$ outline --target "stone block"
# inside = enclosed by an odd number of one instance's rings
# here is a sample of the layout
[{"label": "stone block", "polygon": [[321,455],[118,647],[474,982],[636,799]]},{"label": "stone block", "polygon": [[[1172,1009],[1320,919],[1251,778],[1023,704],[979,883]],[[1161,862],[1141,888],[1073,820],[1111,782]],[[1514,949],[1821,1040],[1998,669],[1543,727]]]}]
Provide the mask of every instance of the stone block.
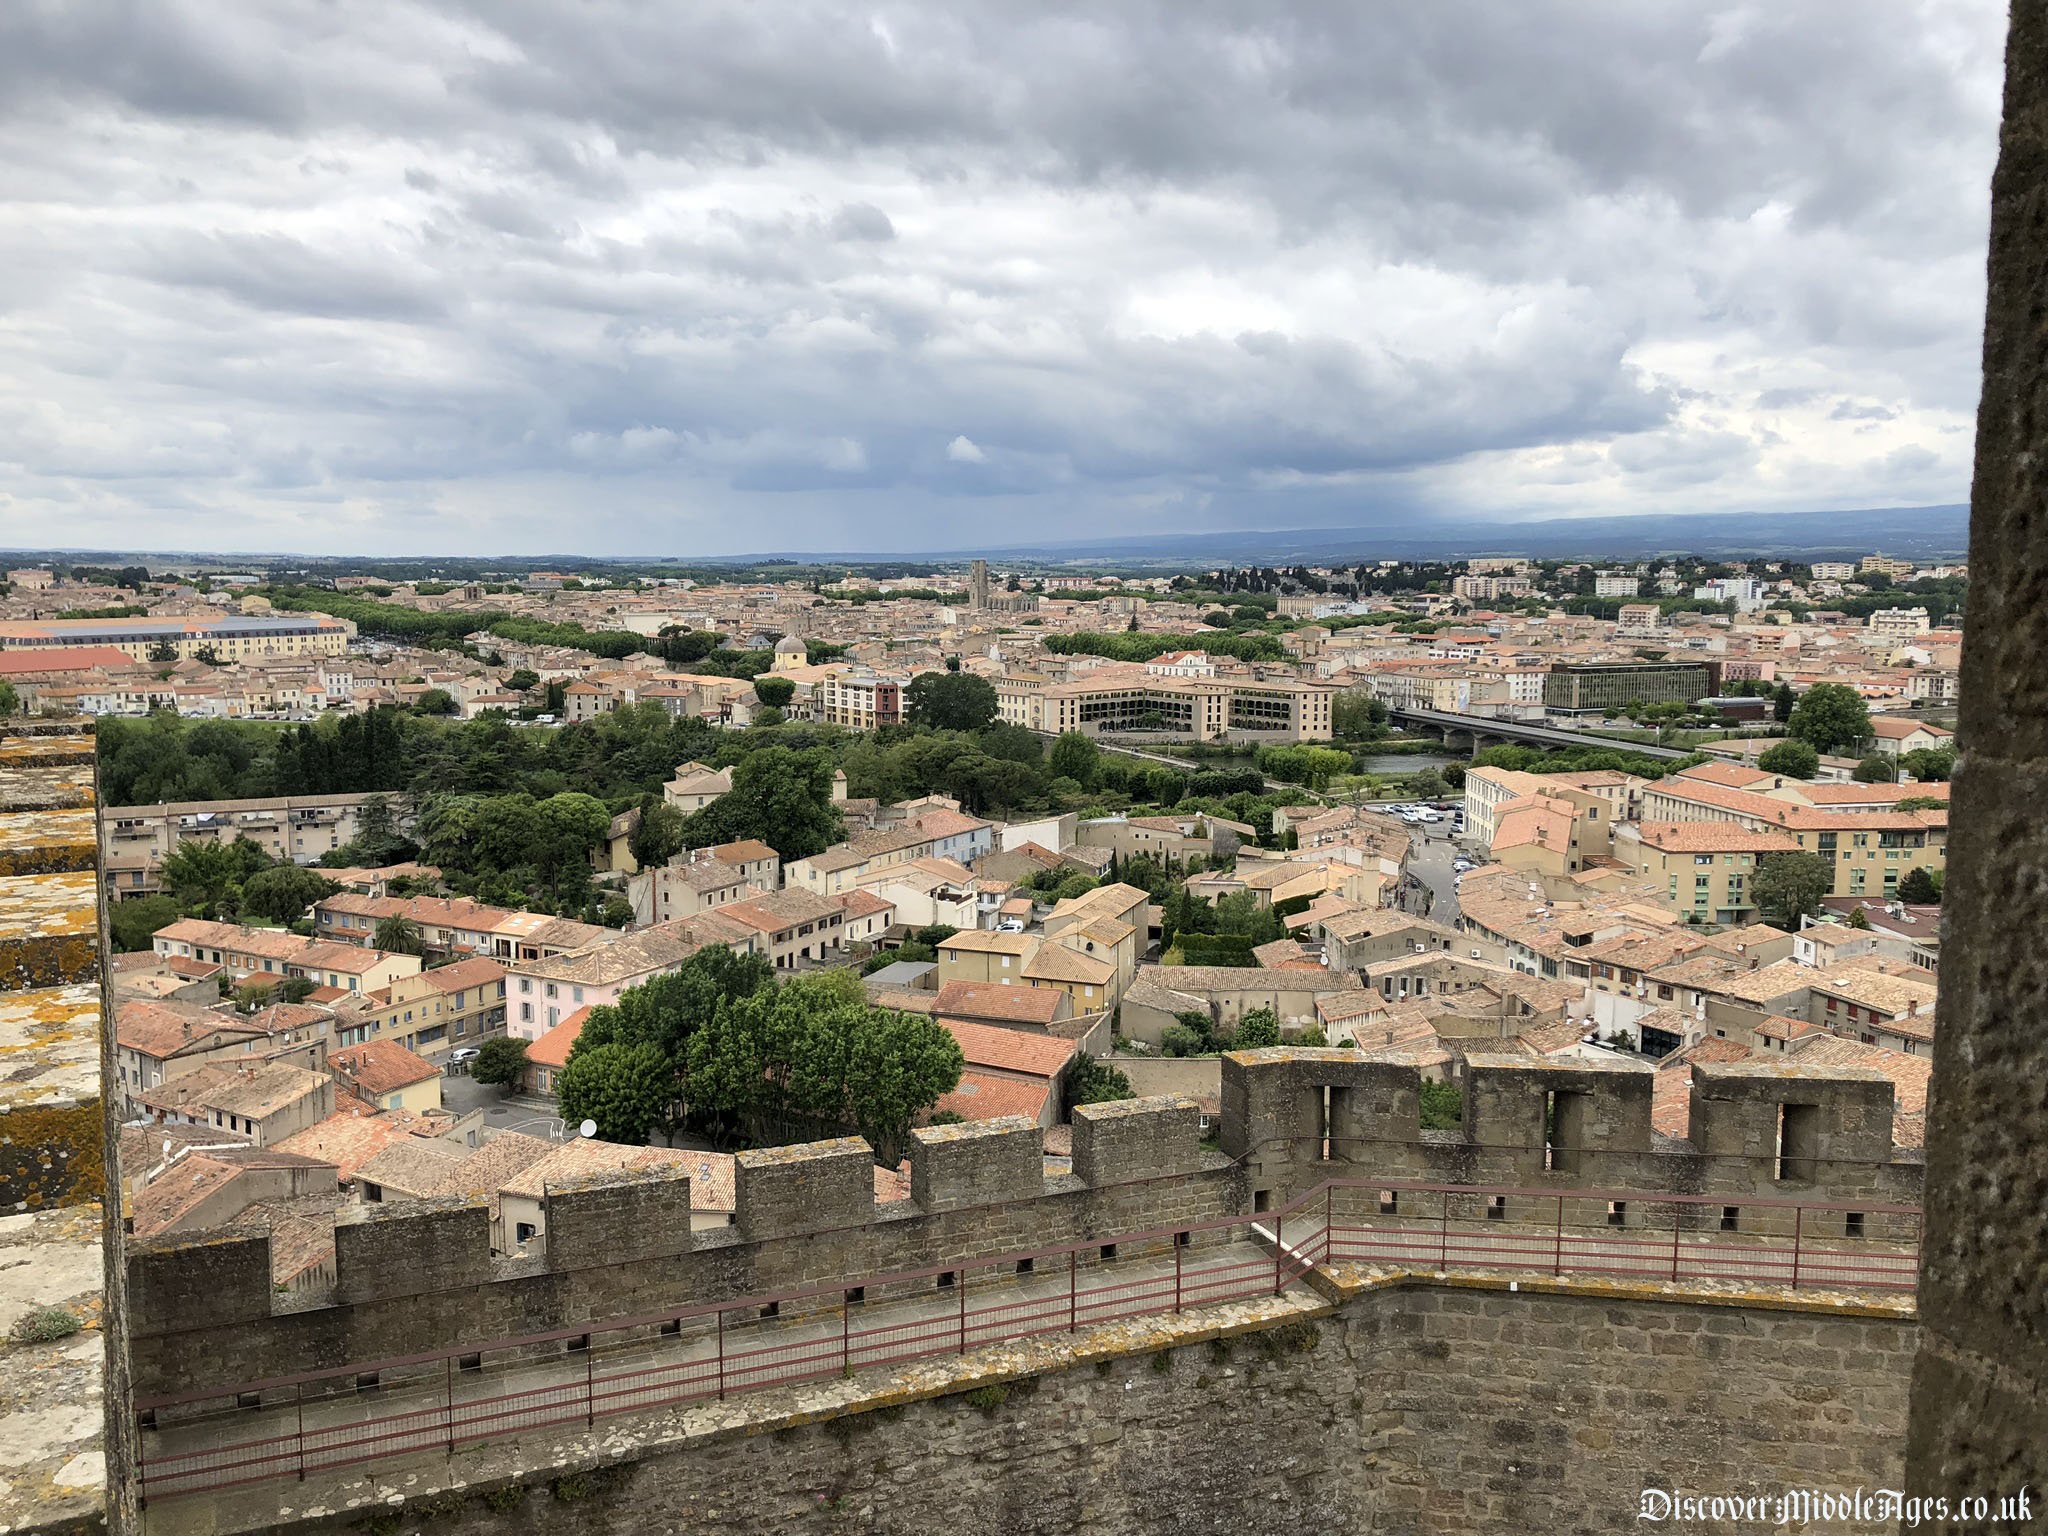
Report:
[{"label": "stone block", "polygon": [[1651,1101],[1656,1069],[1630,1062],[1546,1061],[1504,1053],[1469,1053],[1464,1090],[1464,1127],[1467,1140],[1475,1146],[1512,1149],[1528,1171],[1544,1171],[1546,1146],[1551,1149],[1548,1171],[1592,1174],[1596,1169],[1578,1154],[1647,1153],[1651,1143]]},{"label": "stone block", "polygon": [[144,1337],[193,1329],[269,1321],[273,1293],[269,1232],[250,1229],[225,1228],[198,1235],[130,1241],[126,1250],[128,1327],[134,1336]]},{"label": "stone block", "polygon": [[737,1227],[750,1241],[865,1224],[874,1213],[874,1156],[867,1142],[860,1137],[845,1137],[799,1145],[743,1151],[735,1159]]},{"label": "stone block", "polygon": [[929,1212],[1034,1199],[1044,1192],[1043,1135],[1037,1123],[1023,1116],[1007,1116],[991,1120],[915,1129],[909,1150],[912,1201]]},{"label": "stone block", "polygon": [[1800,1066],[1796,1061],[1752,1061],[1693,1065],[1690,1139],[1710,1160],[1710,1177],[1729,1174],[1720,1159],[1748,1159],[1775,1178],[1781,1152],[1794,1164],[1786,1176],[1800,1183],[1835,1183],[1849,1194],[1858,1182],[1845,1166],[1831,1171],[1829,1164],[1878,1166],[1890,1162],[1892,1149],[1893,1087],[1887,1078],[1866,1068]]},{"label": "stone block", "polygon": [[1170,1095],[1077,1106],[1073,1118],[1073,1174],[1091,1188],[1192,1172],[1200,1165],[1200,1110],[1194,1100],[1178,1095]]},{"label": "stone block", "polygon": [[614,1170],[549,1184],[545,1192],[543,1223],[548,1267],[555,1271],[576,1270],[673,1256],[688,1252],[691,1245],[691,1186],[686,1165],[641,1171]]},{"label": "stone block", "polygon": [[488,1205],[468,1197],[452,1196],[388,1204],[363,1204],[345,1208],[336,1219],[337,1300],[346,1305],[485,1285],[492,1277],[491,1229]]}]

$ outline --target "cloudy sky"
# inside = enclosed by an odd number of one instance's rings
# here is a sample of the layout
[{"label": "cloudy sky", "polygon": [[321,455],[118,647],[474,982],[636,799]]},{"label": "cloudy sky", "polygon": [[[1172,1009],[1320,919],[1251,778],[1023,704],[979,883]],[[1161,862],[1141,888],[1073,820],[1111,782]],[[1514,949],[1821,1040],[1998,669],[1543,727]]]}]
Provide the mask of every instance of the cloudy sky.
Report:
[{"label": "cloudy sky", "polygon": [[0,21],[0,544],[353,552],[705,554],[778,549],[914,550],[1196,528],[1411,525],[1425,517],[1915,505],[1966,495],[2003,29],[2000,0],[1513,0],[1455,5],[1313,0],[880,0],[7,0]]}]

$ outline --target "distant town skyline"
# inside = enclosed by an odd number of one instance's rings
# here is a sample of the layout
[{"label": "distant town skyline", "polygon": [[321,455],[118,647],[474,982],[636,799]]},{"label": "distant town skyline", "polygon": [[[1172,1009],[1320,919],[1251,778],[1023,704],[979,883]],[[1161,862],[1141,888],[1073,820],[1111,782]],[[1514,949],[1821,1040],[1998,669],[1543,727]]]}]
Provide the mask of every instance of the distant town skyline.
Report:
[{"label": "distant town skyline", "polygon": [[1087,15],[973,4],[690,6],[410,3],[84,4],[0,14],[7,312],[0,330],[0,545],[355,553],[722,555],[782,550],[960,553],[1052,541],[1273,529],[1407,527],[1429,517],[1515,518],[1958,503],[1968,490],[2003,12],[1992,0],[1813,6],[1512,7],[1479,26],[1441,8],[1262,7],[1242,25],[1160,4]]}]

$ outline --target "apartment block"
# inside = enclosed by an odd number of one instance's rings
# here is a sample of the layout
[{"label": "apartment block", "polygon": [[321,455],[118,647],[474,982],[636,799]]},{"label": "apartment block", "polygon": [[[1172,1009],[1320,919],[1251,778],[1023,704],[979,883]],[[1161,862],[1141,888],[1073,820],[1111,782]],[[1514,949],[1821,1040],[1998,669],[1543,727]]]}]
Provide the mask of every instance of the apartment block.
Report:
[{"label": "apartment block", "polygon": [[1139,665],[1113,664],[1092,669],[1083,677],[1056,683],[1022,679],[997,679],[999,716],[1006,721],[1052,735],[1075,729],[1090,735],[1109,733],[1183,737],[1195,741],[1233,740],[1279,742],[1329,739],[1334,686],[1281,675],[1189,677],[1158,675]]},{"label": "apartment block", "polygon": [[282,656],[337,656],[344,653],[356,630],[350,622],[318,613],[270,617],[253,617],[221,615],[0,622],[0,650],[90,646],[111,646],[135,661],[149,661],[167,655],[177,660],[214,658],[223,663]]},{"label": "apartment block", "polygon": [[123,900],[158,890],[158,868],[181,842],[199,840],[225,843],[247,836],[275,861],[309,864],[355,838],[361,806],[372,795],[357,793],[174,803],[104,808],[100,818],[100,842],[107,868],[109,896]]}]

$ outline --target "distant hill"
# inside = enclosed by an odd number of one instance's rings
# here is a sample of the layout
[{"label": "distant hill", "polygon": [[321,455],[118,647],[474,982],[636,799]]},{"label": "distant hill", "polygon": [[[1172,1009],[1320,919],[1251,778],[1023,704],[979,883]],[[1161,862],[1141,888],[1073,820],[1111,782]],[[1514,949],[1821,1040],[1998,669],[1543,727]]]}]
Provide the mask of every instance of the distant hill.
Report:
[{"label": "distant hill", "polygon": [[[1755,512],[1534,520],[1420,519],[1404,513],[1377,526],[1159,534],[1055,542],[960,545],[905,554],[881,549],[818,551],[768,549],[749,554],[710,556],[618,556],[599,549],[539,556],[447,557],[465,569],[482,565],[507,571],[639,564],[737,566],[768,560],[896,565],[925,558],[952,565],[970,556],[1092,568],[1347,563],[1383,559],[1445,559],[1489,555],[1523,555],[1540,558],[1640,559],[1684,552],[1709,557],[1851,558],[1875,551],[1914,559],[1960,558],[1967,550],[1967,506],[1939,506],[1789,513]],[[430,564],[436,557],[308,556],[288,552],[102,551],[55,549],[0,551],[11,564],[55,559],[96,564],[206,559],[257,569],[286,562],[298,570],[353,569],[385,563]]]},{"label": "distant hill", "polygon": [[1537,557],[1646,558],[1668,554],[1776,556],[1799,559],[1860,556],[1877,550],[1910,558],[1961,557],[1967,548],[1968,507],[1961,505],[1793,513],[1747,513],[1554,519],[1527,522],[1453,521],[1396,527],[1240,531],[995,546],[972,551],[989,556],[1179,564],[1342,562],[1367,559],[1436,559],[1515,554]]}]

